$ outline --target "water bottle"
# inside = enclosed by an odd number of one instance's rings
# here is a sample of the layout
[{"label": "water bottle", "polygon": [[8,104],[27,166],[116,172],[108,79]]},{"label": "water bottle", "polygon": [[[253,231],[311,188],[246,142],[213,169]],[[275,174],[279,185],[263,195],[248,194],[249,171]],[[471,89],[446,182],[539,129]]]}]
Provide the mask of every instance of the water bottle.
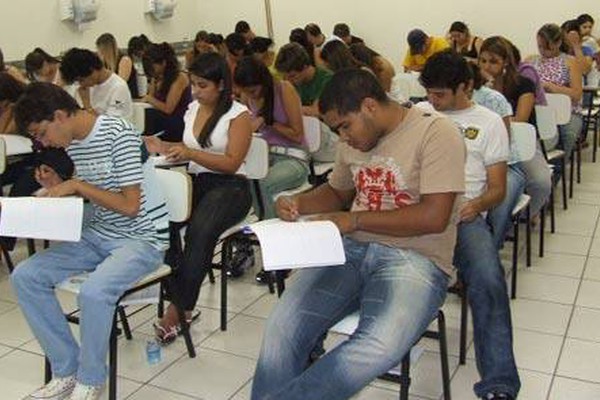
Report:
[{"label": "water bottle", "polygon": [[149,365],[153,365],[158,364],[161,360],[161,348],[159,344],[158,344],[156,340],[151,340],[153,341],[148,341],[146,345],[146,351],[147,361]]}]

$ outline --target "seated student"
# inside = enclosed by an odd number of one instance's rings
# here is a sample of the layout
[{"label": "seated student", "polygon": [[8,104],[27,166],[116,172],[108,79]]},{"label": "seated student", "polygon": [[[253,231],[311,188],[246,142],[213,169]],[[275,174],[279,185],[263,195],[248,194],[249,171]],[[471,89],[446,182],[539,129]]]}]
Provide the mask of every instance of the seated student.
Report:
[{"label": "seated student", "polygon": [[[302,114],[308,116],[319,117],[318,105],[320,96],[325,86],[332,76],[330,71],[315,65],[311,63],[310,58],[302,46],[297,43],[290,43],[285,45],[280,49],[275,62],[276,69],[283,75],[284,79],[289,81],[294,85],[300,96],[302,104]],[[330,131],[326,125],[321,124],[321,146],[318,152],[313,154],[313,159],[322,162],[332,162],[335,156],[337,140],[337,136]]]},{"label": "seated student", "polygon": [[28,81],[24,74],[17,68],[11,65],[9,65],[5,64],[4,57],[2,50],[0,48],[0,72],[6,72],[13,76],[16,79],[26,84]]},{"label": "seated student", "polygon": [[315,49],[319,49],[327,40],[327,38],[322,32],[319,26],[315,23],[310,23],[305,26],[304,30],[306,34],[308,41],[313,45]]},{"label": "seated student", "polygon": [[191,49],[185,53],[186,69],[190,66],[194,59],[201,54],[209,52],[216,52],[217,50],[214,45],[210,44],[208,40],[209,35],[207,31],[202,30],[197,32],[194,40],[192,49]]},{"label": "seated student", "polygon": [[143,57],[144,68],[151,79],[149,86],[148,94],[141,99],[154,108],[146,110],[146,134],[154,134],[164,131],[161,137],[164,141],[177,142],[182,140],[184,125],[183,117],[191,100],[190,82],[186,73],[182,71],[173,49],[167,42],[160,44],[150,44]]},{"label": "seated student", "polygon": [[[174,289],[180,292],[186,316],[190,318],[197,301],[201,285],[211,265],[214,249],[221,234],[246,216],[251,206],[250,186],[245,176],[244,160],[250,145],[252,130],[249,112],[245,106],[232,99],[232,89],[231,76],[224,58],[216,53],[205,53],[196,58],[189,69],[193,98],[184,117],[185,126],[182,143],[167,143],[155,137],[145,137],[149,151],[165,154],[173,161],[188,162],[188,172],[193,175],[193,211],[185,236],[185,245],[182,263],[176,274]],[[166,344],[177,338],[178,314],[174,306],[170,305],[161,321],[155,325],[157,338]]]},{"label": "seated student", "polygon": [[132,99],[126,81],[104,66],[100,58],[94,53],[86,49],[71,48],[64,55],[60,67],[60,71],[63,81],[71,86],[67,89],[81,107],[88,111],[98,115],[104,114],[124,118],[130,118],[132,114]]},{"label": "seated student", "polygon": [[561,26],[561,30],[563,31],[564,39],[561,46],[561,51],[574,57],[580,65],[582,74],[586,76],[592,69],[595,53],[591,48],[582,46],[582,38],[580,34],[580,26],[578,21],[575,19],[566,21]]},{"label": "seated student", "polygon": [[448,33],[450,45],[452,49],[470,61],[477,61],[483,40],[481,38],[472,35],[467,25],[463,22],[459,21],[455,21],[451,25]]},{"label": "seated student", "polygon": [[250,57],[240,60],[234,76],[234,81],[241,91],[241,99],[248,107],[253,115],[252,128],[254,132],[259,132],[269,145],[269,171],[266,177],[260,181],[260,185],[265,213],[265,218],[275,218],[274,197],[280,192],[298,187],[305,183],[308,175],[308,156],[304,134],[300,99],[294,87],[287,81],[276,81],[263,64]]},{"label": "seated student", "polygon": [[252,30],[248,22],[244,21],[245,20],[241,20],[236,23],[234,30],[234,33],[241,35],[244,39],[247,45],[248,44],[256,37],[256,36],[254,32]]},{"label": "seated student", "polygon": [[535,87],[535,105],[547,105],[547,101],[545,96],[545,92],[543,87],[543,83],[539,74],[533,64],[527,61],[522,60],[520,51],[513,43],[509,41],[511,48],[514,61],[517,66],[517,69],[520,75],[531,80]]},{"label": "seated student", "polygon": [[592,35],[593,29],[595,22],[593,18],[588,14],[582,14],[577,17],[578,24],[580,29],[579,31],[583,47],[589,47],[594,54],[596,54],[596,60],[598,63],[600,54],[599,55],[600,48],[598,40]]},{"label": "seated student", "polygon": [[133,63],[133,68],[135,69],[137,78],[137,88],[139,97],[144,97],[148,91],[148,80],[143,65],[143,56],[147,48],[151,43],[147,37],[143,34],[131,37],[128,43],[127,50],[127,54],[131,59]]},{"label": "seated student", "polygon": [[[141,138],[129,122],[118,118],[85,112],[70,95],[57,86],[49,83],[33,83],[27,89],[15,107],[17,125],[47,146],[66,148],[76,168],[77,177],[58,184],[40,179],[40,183],[47,189],[46,196],[55,197],[76,195],[88,200],[94,205],[94,217],[84,229],[80,241],[59,243],[27,259],[18,265],[11,276],[11,282],[21,308],[35,336],[49,360],[54,377],[49,383],[30,395],[29,399],[48,399],[99,400],[106,378],[106,364],[111,328],[117,300],[132,285],[145,275],[155,270],[162,263],[164,251],[168,244],[168,211],[160,193],[147,192],[145,188],[155,179],[151,169],[143,169],[141,161]],[[80,345],[74,338],[54,291],[56,285],[66,279],[84,272],[89,272],[89,278],[82,284],[78,299],[80,314]]]},{"label": "seated student", "polygon": [[42,49],[38,47],[33,50],[32,52],[28,53],[24,60],[27,77],[30,82],[47,82],[56,84],[60,86],[63,84],[59,69],[60,63],[59,59],[50,55]]},{"label": "seated student", "polygon": [[272,49],[274,44],[272,39],[264,37],[255,37],[248,46],[248,54],[255,58],[258,61],[262,63],[267,67],[274,78],[280,80],[282,79],[281,74],[277,70],[274,65],[275,57],[275,53]]},{"label": "seated student", "polygon": [[[335,167],[329,182],[308,193],[277,199],[277,213],[283,220],[294,221],[301,215],[316,214],[313,219],[333,221],[342,233],[346,259],[345,265],[300,269],[272,312],[267,322],[253,383],[251,399],[348,399],[377,377],[397,365],[426,328],[444,301],[452,267],[452,258],[456,229],[455,220],[460,194],[464,189],[464,146],[455,126],[446,118],[398,104],[389,98],[370,72],[355,69],[337,72],[324,90],[319,106],[325,121],[342,136]],[[315,345],[332,326],[355,310],[360,312],[357,333],[310,365],[309,356]]]},{"label": "seated student", "polygon": [[[536,127],[535,110],[535,97],[536,89],[534,84],[530,79],[520,75],[517,62],[514,57],[513,44],[503,37],[496,36],[485,39],[480,50],[479,64],[483,72],[490,78],[494,89],[503,94],[511,105],[514,113],[511,120],[517,122],[527,122]],[[551,172],[543,155],[539,142],[536,152],[532,160],[510,165],[510,169],[517,169],[524,174],[526,181],[526,191],[531,196],[530,211],[532,217],[537,216],[550,195],[551,187]]]},{"label": "seated student", "polygon": [[421,71],[427,59],[436,53],[446,49],[450,46],[444,37],[437,37],[429,36],[423,31],[419,29],[412,29],[407,36],[407,40],[409,47],[404,59],[403,64],[405,72],[416,71]]},{"label": "seated student", "polygon": [[529,62],[536,68],[541,79],[545,92],[564,94],[570,97],[572,104],[571,120],[567,124],[559,126],[559,146],[566,152],[567,162],[570,157],[576,141],[582,127],[582,120],[579,114],[579,103],[581,99],[583,90],[581,66],[574,57],[568,55],[561,51],[561,46],[563,42],[563,34],[559,26],[555,24],[546,24],[538,30],[536,37],[539,54],[529,58]]},{"label": "seated student", "polygon": [[214,33],[210,33],[207,38],[207,42],[215,47],[218,53],[225,58],[227,57],[227,49],[225,45],[223,36],[220,34]]},{"label": "seated student", "polygon": [[311,64],[315,65],[315,48],[313,44],[307,39],[307,34],[303,28],[295,28],[290,32],[289,41],[291,43],[297,43],[301,45],[305,50],[311,60]]},{"label": "seated student", "polygon": [[98,54],[106,67],[119,76],[126,82],[129,88],[132,98],[138,98],[140,97],[138,89],[136,71],[133,67],[133,60],[127,55],[120,52],[115,37],[109,33],[105,33],[96,38],[96,45]]},{"label": "seated student", "polygon": [[239,61],[246,53],[248,44],[245,39],[241,34],[237,33],[231,33],[225,38],[224,43],[227,51],[226,54],[226,59],[230,70],[232,74],[234,74],[236,66]]},{"label": "seated student", "polygon": [[364,39],[351,35],[350,29],[348,25],[344,23],[337,23],[333,29],[333,36],[337,37],[342,41],[348,46],[352,44],[364,44]]},{"label": "seated student", "polygon": [[504,271],[500,263],[498,252],[493,242],[491,230],[485,219],[485,213],[502,201],[505,195],[506,175],[506,164],[508,157],[508,135],[500,117],[488,109],[475,104],[468,98],[473,82],[473,77],[465,59],[449,50],[432,56],[427,62],[420,77],[421,82],[427,91],[429,103],[420,103],[419,106],[428,111],[438,110],[453,120],[462,132],[467,151],[465,168],[466,186],[465,200],[460,209],[457,242],[453,261],[466,288],[470,307],[473,315],[475,354],[481,381],[475,385],[475,393],[479,398],[489,400],[503,400],[516,399],[520,384],[513,353],[511,317]]},{"label": "seated student", "polygon": [[391,92],[393,79],[396,73],[392,63],[378,53],[362,43],[356,43],[349,46],[350,51],[355,59],[367,66],[375,75],[380,84],[388,94]]},{"label": "seated student", "polygon": [[370,69],[361,62],[354,58],[347,45],[341,41],[333,40],[326,43],[321,50],[321,57],[326,67],[334,73],[342,69],[351,68],[364,68],[368,70]]},{"label": "seated student", "polygon": [[14,117],[14,106],[18,99],[22,94],[26,86],[23,82],[17,79],[11,74],[7,72],[0,72],[0,134],[14,134],[18,132]]}]

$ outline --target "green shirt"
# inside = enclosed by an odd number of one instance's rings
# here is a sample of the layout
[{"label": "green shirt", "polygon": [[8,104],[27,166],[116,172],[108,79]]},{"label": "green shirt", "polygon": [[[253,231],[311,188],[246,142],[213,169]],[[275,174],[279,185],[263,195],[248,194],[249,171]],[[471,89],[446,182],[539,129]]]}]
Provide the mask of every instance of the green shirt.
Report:
[{"label": "green shirt", "polygon": [[319,99],[323,90],[325,86],[332,77],[332,73],[325,69],[319,67],[315,67],[315,74],[312,80],[306,83],[296,86],[296,88],[299,94],[301,99],[302,105],[307,106],[312,105],[315,101]]}]

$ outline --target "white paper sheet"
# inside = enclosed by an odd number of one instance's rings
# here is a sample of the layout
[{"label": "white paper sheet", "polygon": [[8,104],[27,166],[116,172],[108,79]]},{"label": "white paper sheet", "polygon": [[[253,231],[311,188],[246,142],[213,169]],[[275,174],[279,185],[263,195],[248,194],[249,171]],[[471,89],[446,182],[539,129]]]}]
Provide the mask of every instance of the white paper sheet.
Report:
[{"label": "white paper sheet", "polygon": [[335,224],[329,221],[293,222],[287,222],[279,220],[267,220],[248,226],[256,235],[260,243],[264,269],[268,271],[272,270],[341,265],[346,261],[341,235]]},{"label": "white paper sheet", "polygon": [[0,202],[0,235],[27,238],[67,241],[78,241],[81,237],[83,214],[83,199],[75,197],[56,198],[34,197],[1,197]]},{"label": "white paper sheet", "polygon": [[32,153],[32,141],[28,138],[19,135],[11,134],[0,134],[0,138],[4,139],[6,146],[6,155],[9,156],[19,155]]}]

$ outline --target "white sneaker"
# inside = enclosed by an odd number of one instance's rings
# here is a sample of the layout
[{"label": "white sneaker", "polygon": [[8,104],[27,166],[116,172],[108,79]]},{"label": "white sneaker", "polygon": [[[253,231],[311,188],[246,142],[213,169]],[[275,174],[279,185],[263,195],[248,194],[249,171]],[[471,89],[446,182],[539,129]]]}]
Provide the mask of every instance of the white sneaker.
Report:
[{"label": "white sneaker", "polygon": [[68,400],[98,400],[103,392],[103,386],[95,386],[85,385],[77,382],[74,389],[71,394]]},{"label": "white sneaker", "polygon": [[67,398],[73,391],[76,384],[76,379],[74,375],[66,377],[52,379],[49,383],[34,392],[24,399],[26,400],[62,400]]}]

